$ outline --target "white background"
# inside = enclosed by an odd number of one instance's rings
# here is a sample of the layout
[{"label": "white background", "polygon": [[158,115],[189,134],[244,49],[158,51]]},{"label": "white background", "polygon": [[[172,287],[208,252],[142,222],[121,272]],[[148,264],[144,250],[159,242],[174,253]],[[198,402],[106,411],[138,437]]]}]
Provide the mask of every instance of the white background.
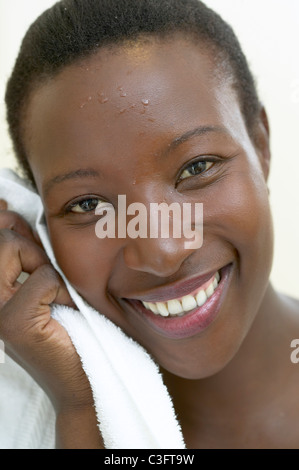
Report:
[{"label": "white background", "polygon": [[[297,267],[299,260],[299,117],[299,0],[206,0],[206,4],[221,14],[235,29],[258,83],[259,92],[268,112],[271,128],[272,166],[269,184],[276,236],[274,264],[272,274],[272,280],[275,287],[287,294],[299,297],[299,284],[297,278]],[[10,73],[20,45],[21,40],[31,22],[44,10],[55,3],[53,0],[0,0],[0,167],[7,166],[16,168],[6,127],[3,98],[6,81]]]}]

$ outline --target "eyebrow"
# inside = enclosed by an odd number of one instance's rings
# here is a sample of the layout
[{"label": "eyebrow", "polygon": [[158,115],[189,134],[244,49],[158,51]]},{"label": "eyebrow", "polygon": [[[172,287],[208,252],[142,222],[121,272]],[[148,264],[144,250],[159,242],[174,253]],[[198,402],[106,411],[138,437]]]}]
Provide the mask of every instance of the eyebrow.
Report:
[{"label": "eyebrow", "polygon": [[44,188],[44,193],[46,197],[47,195],[53,187],[54,186],[68,180],[79,179],[81,179],[91,177],[99,177],[100,173],[97,171],[93,169],[88,168],[86,169],[80,169],[59,175],[56,176],[51,179],[45,183]]},{"label": "eyebrow", "polygon": [[170,144],[168,148],[166,153],[167,153],[174,149],[183,143],[196,136],[203,136],[212,133],[221,133],[227,135],[229,135],[228,131],[224,128],[220,126],[199,126],[192,130],[188,131],[179,137],[175,138]]}]

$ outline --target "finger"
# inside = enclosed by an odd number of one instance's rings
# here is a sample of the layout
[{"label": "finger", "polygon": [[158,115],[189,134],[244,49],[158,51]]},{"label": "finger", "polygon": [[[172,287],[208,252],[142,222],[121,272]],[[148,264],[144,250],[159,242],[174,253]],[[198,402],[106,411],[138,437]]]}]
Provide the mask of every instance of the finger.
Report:
[{"label": "finger", "polygon": [[14,231],[18,233],[24,237],[32,241],[36,241],[36,238],[32,229],[26,220],[21,216],[15,212],[11,211],[4,210],[0,212],[0,229],[9,229]]},{"label": "finger", "polygon": [[8,206],[7,202],[5,200],[1,199],[0,200],[0,211],[2,211],[3,209],[3,211],[7,210]]},{"label": "finger", "polygon": [[64,305],[72,308],[77,310],[77,307],[73,301],[65,284],[63,280],[60,275],[56,272],[57,277],[58,275],[59,285],[59,289],[58,289],[56,297],[54,301],[55,304]]},{"label": "finger", "polygon": [[15,263],[19,266],[18,275],[23,271],[30,274],[39,266],[50,262],[48,257],[44,250],[42,249],[34,242],[13,231],[6,229],[0,230],[0,262],[1,270],[6,268]]},{"label": "finger", "polygon": [[45,338],[51,331],[45,331],[51,320],[50,312],[51,313],[50,305],[57,302],[59,295],[65,287],[63,286],[63,282],[58,274],[51,265],[46,264],[37,268],[15,294],[0,312],[0,328],[1,336],[9,342],[22,341],[22,336],[31,332],[37,340],[38,336]]},{"label": "finger", "polygon": [[[44,264],[36,269],[17,292],[16,297],[16,302],[18,302],[18,298],[22,298],[24,305],[26,321],[30,321],[32,318],[36,319],[39,313],[44,314],[44,309],[48,310],[49,306],[54,303],[58,303],[59,297],[63,295],[66,290],[62,279],[52,266],[48,264]],[[20,312],[20,316],[24,317],[24,313]]]},{"label": "finger", "polygon": [[[47,285],[55,284],[55,296],[47,298],[47,299],[43,297],[42,301],[43,305],[45,302],[49,304],[55,303],[56,304],[68,306],[73,308],[77,308],[76,307],[72,299],[62,278],[58,272],[49,264],[45,264],[36,269],[27,279],[24,283],[26,291],[32,289],[31,284],[35,282],[35,277],[37,280],[37,282],[44,282],[44,284],[41,288],[41,293],[46,292],[47,290]],[[38,300],[41,297],[37,289],[34,288]]]},{"label": "finger", "polygon": [[0,307],[10,299],[15,294],[16,290],[21,286],[16,282],[22,272],[31,274],[36,268],[45,264],[49,264],[50,262],[45,252],[35,243],[8,229],[0,230]]}]

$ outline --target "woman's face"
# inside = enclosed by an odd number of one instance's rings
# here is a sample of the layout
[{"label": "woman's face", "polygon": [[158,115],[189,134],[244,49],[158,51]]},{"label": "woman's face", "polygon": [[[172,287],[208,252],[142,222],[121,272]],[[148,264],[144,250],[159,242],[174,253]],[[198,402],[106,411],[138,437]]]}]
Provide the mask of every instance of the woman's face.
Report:
[{"label": "woman's face", "polygon": [[[166,370],[183,377],[192,378],[206,377],[222,369],[235,354],[253,322],[267,288],[272,259],[272,229],[266,181],[269,154],[265,129],[259,124],[259,149],[254,147],[248,135],[236,96],[220,71],[215,75],[215,67],[207,52],[202,53],[198,47],[178,38],[171,42],[134,43],[118,49],[104,50],[79,64],[67,67],[56,77],[34,92],[28,108],[25,135],[25,145],[38,189],[44,202],[47,222],[56,258],[69,281],[88,302],[146,348]],[[175,203],[203,204],[203,245],[186,250],[186,238],[138,237],[97,238],[94,227],[100,218],[93,210],[105,201],[114,207],[117,217],[121,211],[118,202],[118,195],[126,196],[126,207],[137,202],[145,207],[149,218],[151,203]],[[217,288],[210,286],[219,273],[220,278]]]}]

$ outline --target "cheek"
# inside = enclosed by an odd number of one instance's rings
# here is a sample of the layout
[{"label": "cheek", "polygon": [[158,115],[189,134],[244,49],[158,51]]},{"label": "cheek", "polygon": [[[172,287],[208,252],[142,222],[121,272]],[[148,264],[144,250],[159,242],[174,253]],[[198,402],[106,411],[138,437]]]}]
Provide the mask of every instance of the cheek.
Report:
[{"label": "cheek", "polygon": [[231,193],[230,197],[232,202],[230,209],[230,215],[233,220],[232,226],[236,232],[232,236],[236,247],[242,257],[246,258],[248,262],[254,263],[256,267],[255,271],[262,274],[265,270],[269,270],[272,264],[273,250],[273,227],[267,188],[264,179],[253,173],[239,175],[235,180],[235,182],[231,189]]},{"label": "cheek", "polygon": [[59,227],[54,223],[49,223],[49,230],[54,252],[57,262],[69,281],[78,292],[82,296],[93,306],[98,309],[103,303],[106,296],[107,285],[112,264],[113,253],[111,245],[114,240],[99,240],[96,236],[94,226],[83,228],[74,228],[70,227],[64,228]]},{"label": "cheek", "polygon": [[263,176],[259,171],[252,170],[249,166],[230,174],[230,178],[225,179],[214,194],[215,200],[210,205],[210,211],[207,211],[206,222],[206,238],[218,239],[219,247],[225,251],[229,246],[235,268],[233,294],[234,300],[232,304],[237,307],[238,311],[234,317],[233,322],[240,338],[245,336],[259,309],[269,282],[273,258],[273,228],[267,186]]},{"label": "cheek", "polygon": [[226,241],[236,250],[241,262],[244,257],[249,263],[250,260],[258,265],[271,265],[273,253],[273,232],[272,219],[268,195],[268,189],[263,175],[258,166],[251,168],[250,163],[246,161],[246,164],[235,170],[230,172],[229,177],[223,179],[222,183],[217,187],[211,188],[211,196],[207,204],[208,209],[205,213],[205,223],[207,234],[210,230]]},{"label": "cheek", "polygon": [[242,315],[238,316],[239,327],[245,335],[259,309],[269,282],[273,258],[273,227],[267,186],[263,176],[259,171],[248,167],[232,176],[226,198],[223,198],[219,208],[221,215],[217,219],[222,221],[219,229],[222,239],[231,246],[235,253],[234,258],[236,268],[235,300],[237,305],[242,306]]}]

